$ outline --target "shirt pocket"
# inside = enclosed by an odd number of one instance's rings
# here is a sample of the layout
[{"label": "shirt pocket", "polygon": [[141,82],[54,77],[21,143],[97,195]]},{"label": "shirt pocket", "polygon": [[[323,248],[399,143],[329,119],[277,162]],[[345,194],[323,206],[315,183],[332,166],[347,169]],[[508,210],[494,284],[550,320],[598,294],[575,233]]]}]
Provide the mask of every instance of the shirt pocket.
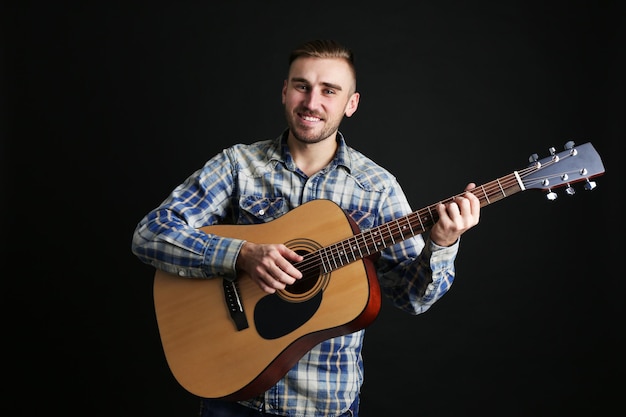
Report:
[{"label": "shirt pocket", "polygon": [[274,220],[287,213],[289,209],[285,199],[281,197],[273,198],[258,196],[241,196],[239,202],[240,209],[239,212],[238,224],[259,224]]}]

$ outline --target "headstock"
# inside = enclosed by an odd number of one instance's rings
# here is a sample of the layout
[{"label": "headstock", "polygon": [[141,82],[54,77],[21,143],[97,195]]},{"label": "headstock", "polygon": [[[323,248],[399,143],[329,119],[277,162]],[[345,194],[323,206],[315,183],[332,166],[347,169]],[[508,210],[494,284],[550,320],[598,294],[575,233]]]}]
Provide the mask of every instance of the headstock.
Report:
[{"label": "headstock", "polygon": [[547,191],[547,198],[554,201],[558,195],[552,189],[564,186],[566,194],[573,195],[575,191],[571,184],[584,181],[584,190],[593,190],[597,185],[591,179],[604,173],[604,168],[601,158],[590,142],[575,147],[573,140],[565,144],[563,151],[556,153],[554,148],[549,148],[550,156],[540,159],[535,153],[529,158],[530,166],[518,172],[525,189],[542,189]]}]

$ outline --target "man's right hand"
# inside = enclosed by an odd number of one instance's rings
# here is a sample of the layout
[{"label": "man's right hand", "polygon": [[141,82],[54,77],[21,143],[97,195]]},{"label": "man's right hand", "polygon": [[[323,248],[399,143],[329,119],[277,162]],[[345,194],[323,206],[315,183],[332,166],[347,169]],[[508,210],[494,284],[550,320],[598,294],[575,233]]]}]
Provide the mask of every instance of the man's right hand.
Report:
[{"label": "man's right hand", "polygon": [[275,293],[276,290],[283,289],[288,285],[292,285],[298,279],[302,278],[302,273],[292,265],[293,263],[302,261],[303,257],[283,244],[257,244],[249,242],[245,242],[241,249],[236,262],[237,269],[246,272],[253,281],[257,283],[262,290],[270,294]]}]

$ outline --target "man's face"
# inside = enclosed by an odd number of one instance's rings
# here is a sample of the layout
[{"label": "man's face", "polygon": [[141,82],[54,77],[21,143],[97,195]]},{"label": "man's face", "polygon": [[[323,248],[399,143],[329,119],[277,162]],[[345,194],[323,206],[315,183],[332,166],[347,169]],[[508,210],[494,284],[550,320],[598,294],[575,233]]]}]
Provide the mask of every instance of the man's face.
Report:
[{"label": "man's face", "polygon": [[309,143],[316,143],[335,135],[344,116],[350,117],[357,109],[360,94],[354,92],[355,86],[355,80],[348,63],[341,59],[307,58],[297,58],[291,65],[288,77],[284,84],[282,94],[282,101],[285,107],[287,123],[293,136],[299,141]]}]

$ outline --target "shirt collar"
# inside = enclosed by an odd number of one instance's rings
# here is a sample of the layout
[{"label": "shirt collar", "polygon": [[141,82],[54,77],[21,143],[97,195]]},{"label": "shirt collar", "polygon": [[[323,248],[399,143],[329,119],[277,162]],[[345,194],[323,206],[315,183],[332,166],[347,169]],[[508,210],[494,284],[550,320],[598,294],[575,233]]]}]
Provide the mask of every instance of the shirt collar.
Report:
[{"label": "shirt collar", "polygon": [[[278,162],[283,162],[288,169],[295,171],[297,168],[287,146],[288,128],[275,140],[274,144],[268,153],[268,160]],[[338,166],[344,166],[349,172],[351,169],[351,160],[348,146],[342,133],[338,131],[337,134],[337,139],[338,147],[335,156],[327,168],[331,170]]]}]

